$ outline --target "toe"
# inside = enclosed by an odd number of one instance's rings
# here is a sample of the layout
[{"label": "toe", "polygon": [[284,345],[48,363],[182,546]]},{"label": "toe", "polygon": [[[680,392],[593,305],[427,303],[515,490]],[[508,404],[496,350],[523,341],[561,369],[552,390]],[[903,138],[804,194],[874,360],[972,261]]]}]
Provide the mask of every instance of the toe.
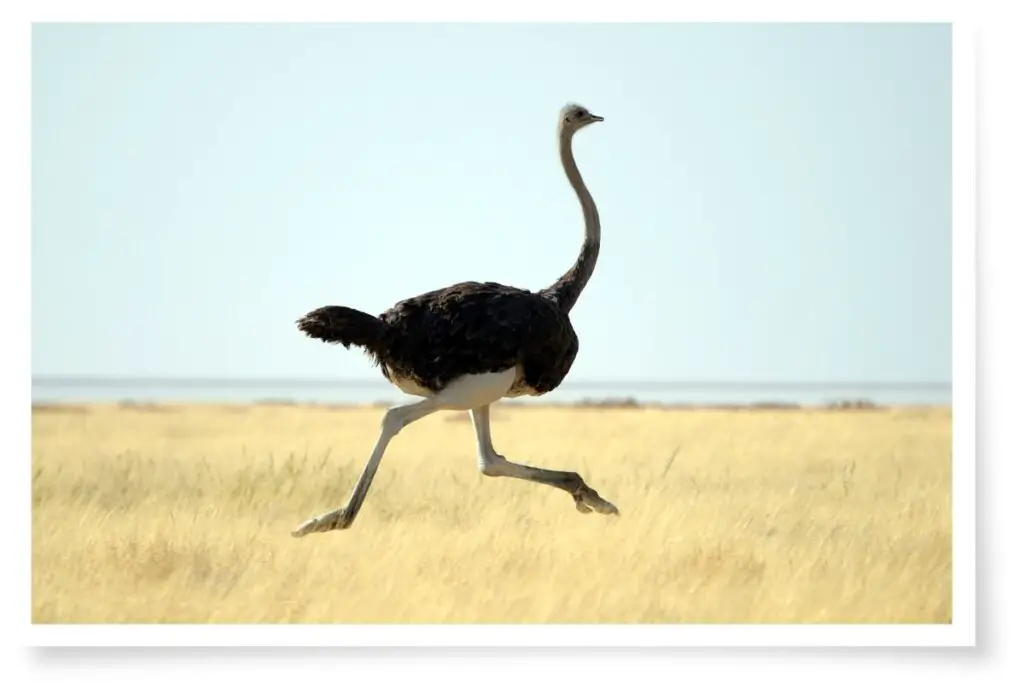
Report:
[{"label": "toe", "polygon": [[325,516],[318,516],[307,520],[297,527],[290,533],[295,538],[302,537],[311,533],[323,531],[325,530]]},{"label": "toe", "polygon": [[619,512],[615,505],[601,498],[595,494],[594,499],[590,503],[594,510],[601,514],[610,515],[619,515]]}]

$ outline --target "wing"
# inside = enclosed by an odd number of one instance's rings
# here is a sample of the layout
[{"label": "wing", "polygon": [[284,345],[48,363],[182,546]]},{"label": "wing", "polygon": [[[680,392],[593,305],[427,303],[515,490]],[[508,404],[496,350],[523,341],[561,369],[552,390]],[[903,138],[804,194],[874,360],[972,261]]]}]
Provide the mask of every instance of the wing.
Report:
[{"label": "wing", "polygon": [[568,321],[550,301],[529,291],[493,283],[468,282],[429,292],[400,302],[380,316],[387,326],[385,337],[386,356],[383,360],[393,369],[436,391],[460,375],[502,371],[522,362],[528,383],[536,381],[545,386],[561,381],[558,368],[572,362],[576,352],[577,340]]}]

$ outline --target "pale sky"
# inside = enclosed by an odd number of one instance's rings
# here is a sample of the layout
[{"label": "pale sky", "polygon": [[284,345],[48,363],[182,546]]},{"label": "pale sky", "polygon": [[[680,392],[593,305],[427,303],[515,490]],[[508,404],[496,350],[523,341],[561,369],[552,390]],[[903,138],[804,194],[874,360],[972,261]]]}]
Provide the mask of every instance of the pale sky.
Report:
[{"label": "pale sky", "polygon": [[571,378],[768,381],[950,381],[951,372],[951,33],[947,25],[210,25],[36,25],[33,34],[32,354],[34,374],[379,378],[363,354],[305,339],[293,320],[322,304],[345,304],[376,314],[400,299],[465,279],[492,280],[534,289],[548,285],[573,263],[583,234],[580,208],[558,164],[555,131],[559,107],[576,100],[607,119],[576,136],[576,158],[601,212],[604,242],[596,272],[572,314],[582,344]]}]

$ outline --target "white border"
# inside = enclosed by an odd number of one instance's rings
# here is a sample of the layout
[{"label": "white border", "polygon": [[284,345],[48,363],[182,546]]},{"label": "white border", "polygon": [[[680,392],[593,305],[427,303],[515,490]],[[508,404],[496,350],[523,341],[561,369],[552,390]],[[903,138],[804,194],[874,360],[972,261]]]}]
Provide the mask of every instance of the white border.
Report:
[{"label": "white border", "polygon": [[711,646],[775,647],[782,646],[915,646],[922,647],[974,645],[973,632],[954,620],[954,625],[804,625],[800,624],[746,625],[362,625],[58,625],[33,625],[31,644],[51,646],[106,646],[112,644],[131,646],[278,646],[293,647],[344,646],[459,647],[487,648],[517,646],[538,647],[619,647],[662,648],[682,645],[702,647]]},{"label": "white border", "polygon": [[976,343],[977,219],[976,62],[975,32],[960,25],[954,25],[952,59],[952,306],[953,447],[951,500],[953,529],[953,625],[970,634],[970,643],[974,643],[976,616],[976,408]]},{"label": "white border", "polygon": [[[731,646],[916,645],[974,645],[975,636],[974,546],[975,542],[974,325],[975,305],[975,185],[974,32],[958,24],[954,29],[953,73],[954,77],[954,393],[954,621],[952,625],[870,626],[771,625],[765,626],[323,626],[124,626],[30,625],[27,642],[34,645],[275,645],[309,646],[368,645],[434,646],[438,645],[619,646],[727,645]],[[324,17],[323,11],[296,11],[296,3],[259,5],[245,6],[245,14],[225,12],[207,1],[204,5],[181,3],[153,12],[108,1],[101,10],[92,2],[88,11],[77,2],[50,3],[42,14],[45,20],[123,20],[126,16],[173,20],[196,20],[198,14],[208,21],[243,16],[248,20],[275,20],[288,13],[288,20],[313,20]],[[912,17],[894,3],[876,3],[874,7],[839,14],[816,3],[789,3],[790,9],[765,11],[760,3],[747,3],[743,19],[852,20],[878,19],[903,20]],[[479,5],[463,3],[457,11],[431,4],[399,3],[405,5],[403,19],[523,19],[519,12],[496,13]],[[383,3],[334,6],[326,13],[334,19],[386,20],[395,16],[393,10],[376,11]],[[724,20],[734,13],[706,6],[640,15],[654,20],[673,17],[679,20]],[[8,500],[29,502],[25,485],[27,464],[21,475],[4,479],[17,485]],[[25,35],[6,44],[15,57],[7,63],[25,64]],[[620,13],[594,5],[587,19],[623,20]],[[922,14],[940,22],[950,15],[939,2]],[[26,362],[17,376],[24,395],[31,395]],[[581,15],[552,8],[544,19],[574,19]],[[22,619],[31,619],[27,591],[19,602]],[[6,149],[25,150],[19,158],[27,158],[26,135]],[[13,452],[29,452],[23,431],[13,441],[27,446]],[[27,570],[20,585],[31,585]],[[22,207],[28,217],[27,190]],[[642,11],[644,3],[633,3],[633,9]],[[27,343],[20,357],[28,360]]]}]

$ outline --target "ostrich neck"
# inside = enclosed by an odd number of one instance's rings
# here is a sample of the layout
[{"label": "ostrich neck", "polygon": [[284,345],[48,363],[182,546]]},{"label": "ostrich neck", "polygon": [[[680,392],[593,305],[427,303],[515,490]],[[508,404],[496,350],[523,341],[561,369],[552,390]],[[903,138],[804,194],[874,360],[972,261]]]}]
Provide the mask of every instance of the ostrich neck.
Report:
[{"label": "ostrich neck", "polygon": [[559,140],[559,152],[564,171],[568,180],[578,197],[583,213],[585,233],[582,248],[574,265],[545,292],[555,300],[561,310],[567,312],[572,309],[590,278],[595,268],[600,246],[600,222],[597,207],[583,180],[574,158],[572,150],[572,133],[561,133]]}]

